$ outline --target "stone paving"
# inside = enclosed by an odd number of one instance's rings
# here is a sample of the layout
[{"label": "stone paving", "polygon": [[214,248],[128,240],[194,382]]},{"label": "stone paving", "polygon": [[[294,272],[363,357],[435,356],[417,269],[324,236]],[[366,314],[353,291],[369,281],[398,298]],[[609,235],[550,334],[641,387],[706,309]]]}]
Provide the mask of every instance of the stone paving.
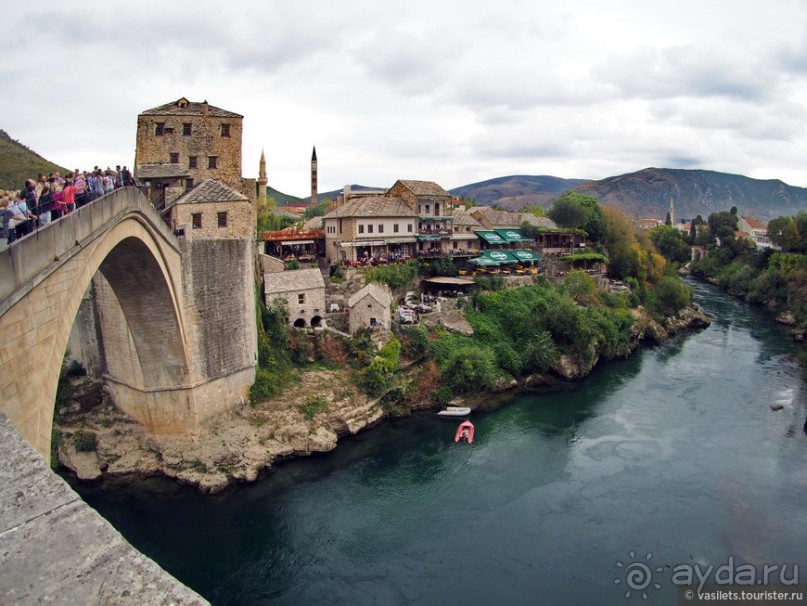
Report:
[{"label": "stone paving", "polygon": [[39,453],[23,439],[7,418],[0,412],[0,602],[3,606],[37,604],[165,606],[174,605],[204,605],[209,603],[134,548],[104,519],[85,503],[63,480],[53,473]]}]

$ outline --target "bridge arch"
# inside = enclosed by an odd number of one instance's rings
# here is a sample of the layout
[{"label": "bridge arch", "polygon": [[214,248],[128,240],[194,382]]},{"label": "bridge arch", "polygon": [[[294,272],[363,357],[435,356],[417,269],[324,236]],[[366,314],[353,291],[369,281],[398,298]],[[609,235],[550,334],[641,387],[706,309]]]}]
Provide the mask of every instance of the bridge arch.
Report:
[{"label": "bridge arch", "polygon": [[152,431],[182,431],[193,422],[190,405],[177,405],[176,390],[184,391],[190,382],[190,363],[181,302],[181,257],[177,240],[152,207],[136,189],[120,190],[78,210],[0,253],[0,360],[4,366],[0,378],[0,407],[20,431],[45,457],[49,458],[55,398],[60,368],[81,301],[91,282],[98,288],[102,342],[116,341],[105,357],[105,377],[119,406]]}]

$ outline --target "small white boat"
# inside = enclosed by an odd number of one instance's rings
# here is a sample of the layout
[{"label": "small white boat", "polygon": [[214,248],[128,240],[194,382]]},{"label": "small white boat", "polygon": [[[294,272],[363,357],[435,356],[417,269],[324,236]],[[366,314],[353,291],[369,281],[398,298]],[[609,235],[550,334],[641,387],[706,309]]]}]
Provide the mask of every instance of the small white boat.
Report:
[{"label": "small white boat", "polygon": [[447,417],[464,417],[469,415],[471,411],[470,407],[452,406],[447,406],[445,410],[438,412],[438,416]]}]

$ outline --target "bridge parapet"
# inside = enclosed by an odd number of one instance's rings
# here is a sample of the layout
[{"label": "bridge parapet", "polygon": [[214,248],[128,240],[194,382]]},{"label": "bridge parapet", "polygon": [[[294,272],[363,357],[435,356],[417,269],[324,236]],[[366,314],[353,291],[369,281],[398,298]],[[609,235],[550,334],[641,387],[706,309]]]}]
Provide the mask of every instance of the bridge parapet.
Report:
[{"label": "bridge parapet", "polygon": [[114,191],[39,229],[8,247],[0,252],[0,316],[18,300],[62,265],[67,258],[78,253],[88,243],[117,223],[133,215],[144,216],[143,224],[154,236],[179,253],[179,241],[138,188],[128,187]]}]

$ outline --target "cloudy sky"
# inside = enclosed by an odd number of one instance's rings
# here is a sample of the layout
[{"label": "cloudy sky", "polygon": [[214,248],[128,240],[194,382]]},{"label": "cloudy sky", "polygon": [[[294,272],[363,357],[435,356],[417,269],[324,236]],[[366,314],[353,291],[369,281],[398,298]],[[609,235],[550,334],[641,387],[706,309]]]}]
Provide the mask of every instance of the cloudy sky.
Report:
[{"label": "cloudy sky", "polygon": [[650,167],[700,168],[780,180],[807,187],[807,4],[798,0],[565,0],[370,0],[142,1],[121,5],[106,1],[0,0],[0,129],[47,158],[69,168],[133,163],[137,113],[186,96],[244,115],[243,176],[256,177],[261,149],[265,148],[270,186],[299,197],[308,194],[311,147],[318,147],[320,192],[340,188],[347,182],[389,187],[398,178],[433,180],[448,189],[500,176],[522,174],[597,179]]}]

